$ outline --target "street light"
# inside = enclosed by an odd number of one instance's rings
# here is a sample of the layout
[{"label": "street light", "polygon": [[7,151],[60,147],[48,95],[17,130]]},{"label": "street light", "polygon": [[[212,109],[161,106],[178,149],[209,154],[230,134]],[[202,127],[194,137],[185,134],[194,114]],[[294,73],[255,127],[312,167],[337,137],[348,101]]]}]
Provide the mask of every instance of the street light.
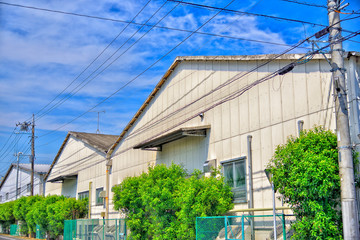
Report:
[{"label": "street light", "polygon": [[272,180],[273,175],[272,174],[270,170],[271,169],[265,169],[264,171],[268,179],[271,184],[273,196],[273,216],[274,238],[275,240],[277,239],[276,222],[276,217],[275,200],[275,195],[274,184]]}]

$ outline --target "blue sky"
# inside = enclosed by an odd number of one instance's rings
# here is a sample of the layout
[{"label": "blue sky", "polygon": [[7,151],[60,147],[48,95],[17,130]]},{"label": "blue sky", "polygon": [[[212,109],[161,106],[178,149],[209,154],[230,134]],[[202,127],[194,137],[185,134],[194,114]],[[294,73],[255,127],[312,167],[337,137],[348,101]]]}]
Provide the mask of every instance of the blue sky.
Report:
[{"label": "blue sky", "polygon": [[[3,176],[10,164],[15,161],[14,153],[19,151],[29,153],[29,136],[25,134],[12,134],[16,123],[29,120],[32,114],[36,114],[36,163],[51,163],[69,130],[95,133],[97,129],[97,111],[106,111],[100,114],[100,133],[119,135],[170,65],[176,56],[195,55],[242,55],[279,53],[302,39],[322,29],[318,26],[241,14],[222,12],[200,29],[200,32],[231,37],[227,38],[196,33],[181,44],[191,33],[173,29],[178,29],[194,31],[219,11],[211,10],[162,0],[144,1],[121,1],[105,0],[99,1],[81,0],[73,1],[31,0],[9,0],[8,3],[105,18],[109,20],[83,17],[0,4],[0,172]],[[327,12],[325,8],[309,6],[278,0],[235,0],[227,7],[230,9],[299,20],[319,24],[328,25]],[[231,1],[193,0],[188,2],[219,7],[225,7]],[[360,35],[343,44],[345,49],[355,51],[360,49]],[[343,22],[342,27],[347,30],[356,31],[360,28],[360,18]],[[350,5],[344,11],[348,12],[360,10],[360,2],[356,0],[349,0]],[[306,44],[292,52],[306,53],[310,45]],[[133,22],[142,24],[147,23],[144,27],[134,24],[128,25],[122,21],[130,21],[139,13]],[[306,2],[326,6],[326,1],[306,0]],[[359,15],[341,14],[341,18],[352,17]],[[27,163],[29,158],[23,157],[20,162]],[[96,60],[96,58],[113,40],[113,42]],[[118,90],[116,94],[105,101],[104,100]],[[150,28],[157,23],[159,28]],[[132,80],[130,84],[123,88],[125,84]],[[108,19],[122,20],[112,22]],[[277,43],[271,45],[263,42]],[[263,41],[262,43],[247,40]],[[142,12],[138,12],[146,5]]]}]

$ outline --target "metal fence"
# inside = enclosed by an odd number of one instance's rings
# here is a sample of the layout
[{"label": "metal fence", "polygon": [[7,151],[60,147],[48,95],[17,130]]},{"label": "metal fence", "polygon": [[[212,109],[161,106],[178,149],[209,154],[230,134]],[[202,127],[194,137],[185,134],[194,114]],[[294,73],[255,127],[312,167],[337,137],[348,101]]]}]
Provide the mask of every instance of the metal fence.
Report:
[{"label": "metal fence", "polygon": [[46,235],[44,231],[42,231],[39,225],[36,225],[36,239],[45,239],[46,237]]},{"label": "metal fence", "polygon": [[[244,215],[240,216],[228,216],[206,217],[197,217],[196,222],[196,240],[239,240],[270,239],[274,239],[274,232],[273,215]],[[291,239],[289,230],[291,222],[295,220],[294,215],[289,215],[277,214],[276,229],[277,236],[276,239],[281,240]]]},{"label": "metal fence", "polygon": [[11,225],[10,226],[10,235],[15,236],[19,236],[19,228],[17,224],[13,224]]},{"label": "metal fence", "polygon": [[65,220],[64,225],[64,240],[126,240],[126,221],[123,219],[79,219],[77,220]]}]

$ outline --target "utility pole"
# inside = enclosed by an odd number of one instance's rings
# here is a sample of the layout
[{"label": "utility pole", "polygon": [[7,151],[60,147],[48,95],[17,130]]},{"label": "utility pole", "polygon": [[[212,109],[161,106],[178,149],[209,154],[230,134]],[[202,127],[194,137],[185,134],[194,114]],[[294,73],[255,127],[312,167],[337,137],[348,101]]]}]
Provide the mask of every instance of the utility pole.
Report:
[{"label": "utility pole", "polygon": [[19,152],[13,155],[17,156],[17,168],[16,183],[16,200],[18,197],[18,186],[19,170],[19,158],[21,154],[24,154],[21,152]]},{"label": "utility pole", "polygon": [[33,196],[34,192],[34,168],[35,150],[35,120],[34,115],[33,113],[32,120],[32,127],[31,144],[31,189],[30,196]]},{"label": "utility pole", "polygon": [[341,29],[339,11],[344,7],[340,7],[340,0],[328,0],[329,35],[329,39],[331,46],[331,55],[332,75],[334,88],[336,123],[338,152],[339,156],[339,172],[341,184],[341,202],[344,240],[359,240],[359,222],[355,191],[354,172],[352,153],[352,149],[350,137],[349,124],[347,105],[347,97],[345,79],[345,73],[343,57],[344,51],[342,47],[342,42],[338,41],[341,37]]}]

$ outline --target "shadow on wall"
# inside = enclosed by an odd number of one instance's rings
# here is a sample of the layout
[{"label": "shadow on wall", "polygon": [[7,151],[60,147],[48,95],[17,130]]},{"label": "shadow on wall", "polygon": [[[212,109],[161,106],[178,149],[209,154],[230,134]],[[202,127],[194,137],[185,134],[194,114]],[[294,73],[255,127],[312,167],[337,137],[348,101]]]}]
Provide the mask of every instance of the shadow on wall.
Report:
[{"label": "shadow on wall", "polygon": [[188,173],[192,173],[195,169],[203,170],[203,166],[208,157],[209,145],[209,141],[210,129],[208,129],[205,137],[194,137],[190,136],[162,145],[162,151],[158,151],[156,155],[156,164],[165,164],[169,166],[173,163],[183,166],[188,172]]}]

